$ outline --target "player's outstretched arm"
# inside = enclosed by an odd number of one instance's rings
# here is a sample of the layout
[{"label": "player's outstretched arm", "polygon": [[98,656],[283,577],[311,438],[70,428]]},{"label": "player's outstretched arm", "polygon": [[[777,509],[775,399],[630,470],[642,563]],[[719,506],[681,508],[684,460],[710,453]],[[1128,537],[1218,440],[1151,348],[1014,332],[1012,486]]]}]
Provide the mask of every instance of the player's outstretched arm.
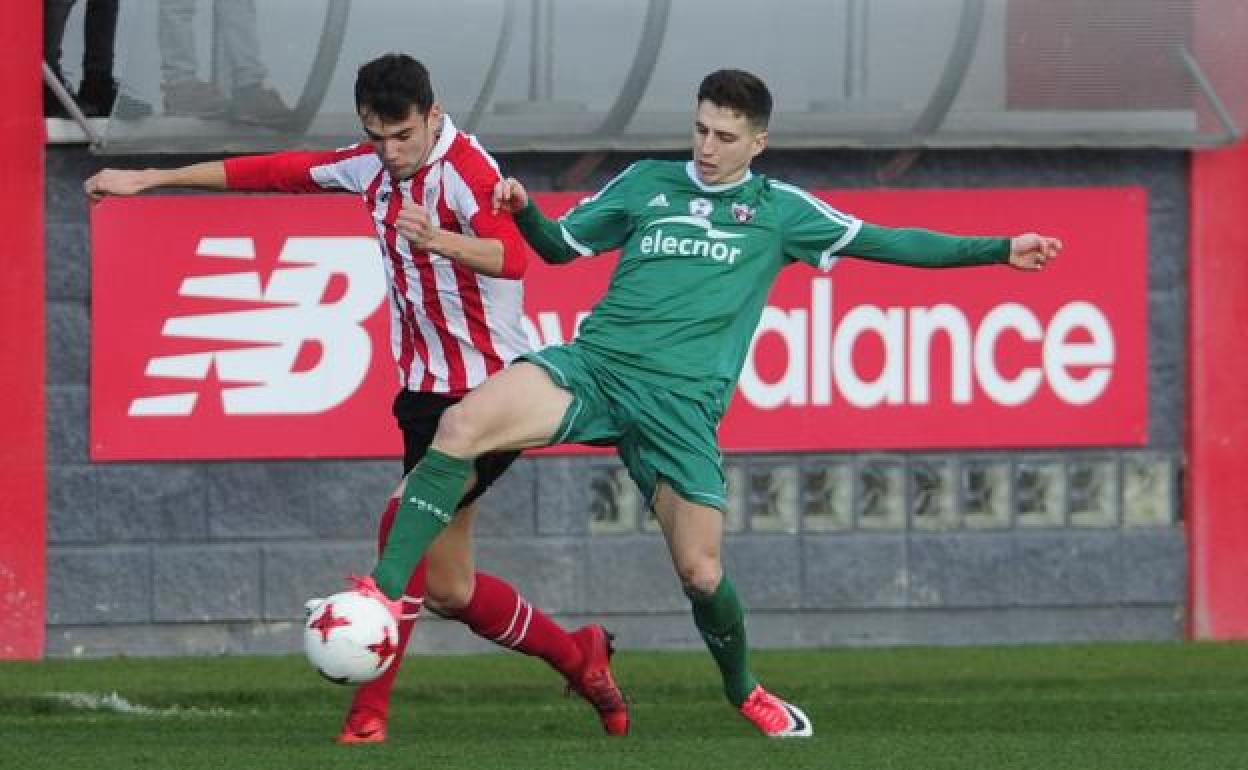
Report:
[{"label": "player's outstretched arm", "polygon": [[152,189],[164,187],[190,187],[223,190],[227,189],[227,178],[224,163],[220,161],[208,161],[170,169],[156,169],[128,170],[105,168],[84,181],[84,192],[95,201],[111,195],[124,196],[139,194]]},{"label": "player's outstretched arm", "polygon": [[519,229],[524,238],[543,261],[552,264],[565,264],[581,255],[566,242],[560,224],[546,217],[534,203],[521,183],[512,177],[507,177],[496,183],[493,199],[494,209],[511,212]]},{"label": "player's outstretched arm", "polygon": [[916,228],[891,228],[863,223],[859,231],[839,253],[886,263],[931,268],[1007,264],[1018,269],[1039,270],[1061,250],[1061,242],[1055,238],[1029,233],[1014,238],[957,236]]}]

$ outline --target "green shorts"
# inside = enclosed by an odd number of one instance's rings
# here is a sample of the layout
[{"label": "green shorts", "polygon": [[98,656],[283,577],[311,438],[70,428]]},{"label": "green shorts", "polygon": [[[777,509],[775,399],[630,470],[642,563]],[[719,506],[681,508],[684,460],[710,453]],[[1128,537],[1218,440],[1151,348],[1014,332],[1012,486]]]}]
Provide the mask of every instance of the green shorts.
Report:
[{"label": "green shorts", "polygon": [[652,507],[659,479],[665,479],[683,499],[724,511],[726,507],[726,486],[717,437],[718,417],[698,401],[638,379],[619,376],[610,367],[574,344],[548,347],[520,357],[543,368],[558,386],[570,392],[574,398],[550,444],[576,443],[594,445],[614,445],[630,475]]}]

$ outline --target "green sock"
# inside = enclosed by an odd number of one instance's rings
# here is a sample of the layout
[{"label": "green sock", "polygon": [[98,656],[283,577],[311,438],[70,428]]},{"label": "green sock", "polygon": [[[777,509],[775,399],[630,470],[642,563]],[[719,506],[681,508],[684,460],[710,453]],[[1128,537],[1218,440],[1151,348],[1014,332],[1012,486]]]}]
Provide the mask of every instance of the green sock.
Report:
[{"label": "green sock", "polygon": [[750,671],[749,654],[744,619],[744,610],[729,578],[725,575],[714,593],[708,597],[695,597],[692,601],[694,621],[721,672],[725,694],[735,706],[741,706],[758,683]]},{"label": "green sock", "polygon": [[382,592],[393,600],[401,597],[413,571],[430,544],[447,526],[463,495],[466,481],[473,467],[473,461],[450,456],[430,447],[420,463],[409,473],[386,547],[372,574]]}]

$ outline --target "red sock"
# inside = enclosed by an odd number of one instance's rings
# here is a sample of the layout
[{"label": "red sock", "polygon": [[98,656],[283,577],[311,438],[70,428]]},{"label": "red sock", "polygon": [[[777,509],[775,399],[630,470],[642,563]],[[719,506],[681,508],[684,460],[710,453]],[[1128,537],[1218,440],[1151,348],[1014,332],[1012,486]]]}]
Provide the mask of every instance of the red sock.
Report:
[{"label": "red sock", "polygon": [[[349,712],[368,711],[383,717],[388,714],[390,695],[423,602],[426,576],[426,561],[422,558],[407,585],[403,596],[404,613],[399,625],[398,649],[392,664],[381,677],[357,688]],[[391,498],[381,518],[378,535],[378,554],[383,551],[397,512],[399,498]]]},{"label": "red sock", "polygon": [[583,664],[581,652],[568,632],[518,594],[511,585],[494,576],[478,571],[475,575],[475,585],[471,602],[457,614],[456,619],[464,623],[477,635],[504,647],[541,658],[566,677],[573,677]]}]

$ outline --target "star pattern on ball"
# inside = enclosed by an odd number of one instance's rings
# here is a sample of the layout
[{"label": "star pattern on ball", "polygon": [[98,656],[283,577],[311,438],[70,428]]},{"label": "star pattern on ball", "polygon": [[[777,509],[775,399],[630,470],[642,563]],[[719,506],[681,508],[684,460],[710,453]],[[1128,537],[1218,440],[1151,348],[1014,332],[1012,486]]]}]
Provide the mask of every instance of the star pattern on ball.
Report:
[{"label": "star pattern on ball", "polygon": [[368,649],[378,656],[378,662],[377,667],[382,668],[393,657],[397,654],[398,649],[396,645],[392,642],[388,628],[383,631],[384,635],[381,641],[374,644],[368,645]]},{"label": "star pattern on ball", "polygon": [[327,604],[323,612],[314,620],[309,624],[309,628],[315,629],[321,633],[323,643],[327,643],[329,634],[334,628],[348,626],[350,625],[350,621],[346,617],[333,615],[333,604]]}]

